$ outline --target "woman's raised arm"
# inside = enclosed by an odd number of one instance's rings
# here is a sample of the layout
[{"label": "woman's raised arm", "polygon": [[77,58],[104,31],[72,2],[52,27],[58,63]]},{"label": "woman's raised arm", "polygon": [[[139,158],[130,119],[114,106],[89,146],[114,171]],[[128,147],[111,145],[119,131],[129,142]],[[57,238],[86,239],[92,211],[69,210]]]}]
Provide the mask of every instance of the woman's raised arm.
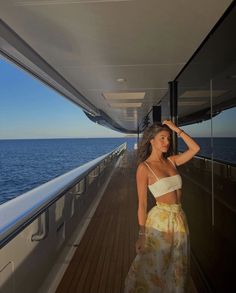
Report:
[{"label": "woman's raised arm", "polygon": [[171,156],[170,158],[174,161],[177,166],[181,165],[187,162],[193,158],[195,154],[199,153],[200,147],[196,142],[194,139],[193,139],[187,134],[182,130],[176,126],[173,122],[169,120],[165,120],[164,122],[163,120],[163,124],[166,124],[169,128],[177,133],[184,141],[188,147],[188,150],[180,154]]}]

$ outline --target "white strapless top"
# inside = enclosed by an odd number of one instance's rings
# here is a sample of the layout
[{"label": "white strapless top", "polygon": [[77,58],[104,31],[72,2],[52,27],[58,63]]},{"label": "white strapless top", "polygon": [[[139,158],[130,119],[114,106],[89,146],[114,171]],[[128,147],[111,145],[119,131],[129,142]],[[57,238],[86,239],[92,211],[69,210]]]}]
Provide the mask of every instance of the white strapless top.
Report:
[{"label": "white strapless top", "polygon": [[[178,174],[162,178],[159,179],[156,175],[155,173],[148,164],[147,162],[144,162],[155,176],[157,180],[156,182],[148,186],[149,189],[155,198],[159,197],[163,195],[172,191],[177,190],[182,188],[182,179],[180,175]],[[171,162],[174,166],[174,163],[168,158]]]}]

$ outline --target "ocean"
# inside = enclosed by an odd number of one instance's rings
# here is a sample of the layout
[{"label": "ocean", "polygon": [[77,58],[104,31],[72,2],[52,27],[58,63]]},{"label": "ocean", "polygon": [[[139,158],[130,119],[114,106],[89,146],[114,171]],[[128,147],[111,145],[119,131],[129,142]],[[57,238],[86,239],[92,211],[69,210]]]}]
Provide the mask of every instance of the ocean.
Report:
[{"label": "ocean", "polygon": [[[132,149],[137,138],[127,138],[88,138],[66,139],[34,139],[0,140],[0,204],[7,201],[36,187],[81,165],[111,151],[122,143],[127,142],[128,149]],[[236,163],[236,138],[214,138],[214,158],[224,160],[232,163]],[[206,138],[195,138],[201,147],[200,155],[204,155],[210,157],[211,151],[210,139]],[[179,139],[179,150],[185,150],[183,141]]]}]

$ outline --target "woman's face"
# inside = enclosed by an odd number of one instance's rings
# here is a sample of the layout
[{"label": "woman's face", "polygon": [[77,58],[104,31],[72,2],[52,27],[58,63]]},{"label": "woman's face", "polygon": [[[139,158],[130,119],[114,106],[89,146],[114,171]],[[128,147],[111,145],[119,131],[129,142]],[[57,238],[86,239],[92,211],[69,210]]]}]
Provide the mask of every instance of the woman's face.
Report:
[{"label": "woman's face", "polygon": [[168,151],[170,144],[170,139],[171,139],[169,131],[163,130],[162,130],[150,141],[152,145],[152,149],[153,148],[159,151],[164,152],[164,153]]}]

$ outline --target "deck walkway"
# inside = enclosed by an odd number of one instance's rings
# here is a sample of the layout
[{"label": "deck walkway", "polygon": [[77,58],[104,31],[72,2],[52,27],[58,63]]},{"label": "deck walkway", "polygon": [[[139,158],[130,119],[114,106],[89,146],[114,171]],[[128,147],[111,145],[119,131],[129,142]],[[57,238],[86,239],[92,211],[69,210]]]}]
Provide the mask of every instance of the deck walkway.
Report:
[{"label": "deck walkway", "polygon": [[[56,293],[122,293],[125,279],[131,263],[135,256],[135,242],[137,238],[138,231],[137,212],[137,196],[135,178],[135,167],[134,153],[129,152],[125,154],[120,164],[116,169],[104,194],[85,233],[63,278],[57,289]],[[149,207],[153,204],[150,198]],[[196,292],[192,288],[191,292]]]}]

